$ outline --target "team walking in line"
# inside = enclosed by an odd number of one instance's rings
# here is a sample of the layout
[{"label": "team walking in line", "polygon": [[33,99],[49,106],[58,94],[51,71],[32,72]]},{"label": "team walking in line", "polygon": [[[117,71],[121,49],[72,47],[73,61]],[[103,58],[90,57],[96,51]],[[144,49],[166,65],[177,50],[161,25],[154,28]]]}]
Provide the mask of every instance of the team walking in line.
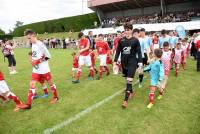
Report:
[{"label": "team walking in line", "polygon": [[[187,68],[186,63],[189,53],[191,47],[187,39],[178,38],[177,34],[174,32],[169,36],[165,30],[162,31],[160,36],[156,35],[151,37],[147,36],[144,28],[134,30],[131,24],[128,23],[124,25],[124,33],[118,32],[114,40],[114,44],[112,48],[110,47],[108,42],[103,39],[105,39],[103,34],[99,34],[93,41],[95,45],[91,46],[91,40],[85,36],[81,31],[78,35],[79,39],[78,48],[78,52],[73,52],[72,55],[73,59],[72,64],[72,83],[77,84],[81,82],[80,79],[83,73],[82,70],[85,65],[88,69],[88,80],[99,80],[104,79],[104,71],[106,76],[110,75],[110,73],[113,69],[113,74],[118,74],[122,73],[126,81],[125,85],[124,98],[122,105],[123,108],[126,108],[130,99],[134,97],[134,91],[132,83],[134,78],[138,78],[135,75],[138,74],[138,77],[139,88],[142,88],[143,80],[146,71],[150,73],[150,80],[149,103],[146,108],[152,108],[155,101],[155,92],[157,88],[159,92],[158,100],[162,98],[165,91],[170,72],[174,67],[174,73],[176,77],[178,77],[181,65],[184,70]],[[12,99],[16,104],[14,111],[18,111],[20,109],[31,109],[33,99],[37,98],[38,96],[36,92],[36,83],[39,82],[44,92],[43,97],[48,97],[48,90],[45,83],[48,83],[51,89],[53,96],[50,101],[51,105],[55,103],[59,100],[56,86],[53,81],[48,61],[52,58],[44,43],[37,39],[35,32],[31,30],[26,30],[25,35],[32,45],[31,52],[29,52],[29,60],[33,68],[32,71],[32,77],[30,81],[30,86],[28,92],[27,103],[22,103],[19,99],[9,88],[4,78],[2,70],[0,70],[0,98],[5,102]],[[16,62],[13,55],[12,57],[11,55],[9,67],[10,74],[16,74]],[[8,43],[7,41],[7,48],[9,49]],[[98,64],[96,64],[98,60]],[[95,66],[99,65],[99,67]]]}]

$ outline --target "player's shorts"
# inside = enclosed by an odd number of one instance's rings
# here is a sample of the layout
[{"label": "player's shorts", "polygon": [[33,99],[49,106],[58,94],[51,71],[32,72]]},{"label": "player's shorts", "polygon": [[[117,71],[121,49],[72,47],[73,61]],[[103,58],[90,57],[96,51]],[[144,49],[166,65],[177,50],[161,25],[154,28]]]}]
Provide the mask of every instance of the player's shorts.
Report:
[{"label": "player's shorts", "polygon": [[133,78],[135,74],[137,67],[136,65],[131,66],[133,67],[124,68],[122,65],[122,72],[124,76],[124,77]]},{"label": "player's shorts", "polygon": [[0,93],[1,95],[9,91],[10,91],[8,86],[5,80],[1,80],[0,83]]},{"label": "player's shorts", "polygon": [[106,61],[107,55],[106,54],[104,55],[99,55],[100,65],[101,66],[107,66]]},{"label": "player's shorts", "polygon": [[73,66],[72,71],[78,71],[78,68],[74,68]]},{"label": "player's shorts", "polygon": [[52,77],[50,72],[49,72],[45,74],[40,74],[32,73],[32,80],[42,83],[45,83],[43,82],[51,80]]},{"label": "player's shorts", "polygon": [[109,57],[106,58],[106,63],[109,64],[113,64],[112,59]]},{"label": "player's shorts", "polygon": [[91,60],[91,59],[90,55],[85,56],[81,56],[80,54],[79,58],[79,62],[78,60],[79,66],[87,65],[85,66],[91,66],[92,65]]}]

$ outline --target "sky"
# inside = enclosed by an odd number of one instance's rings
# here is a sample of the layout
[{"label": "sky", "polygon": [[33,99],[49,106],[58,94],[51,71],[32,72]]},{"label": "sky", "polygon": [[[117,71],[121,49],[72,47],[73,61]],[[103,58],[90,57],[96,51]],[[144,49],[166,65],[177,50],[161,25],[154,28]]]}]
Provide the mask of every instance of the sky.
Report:
[{"label": "sky", "polygon": [[[10,28],[12,31],[16,22],[17,21],[21,21],[25,23],[23,24],[27,24],[35,22],[39,22],[41,21],[54,19],[71,16],[80,15],[82,14],[82,0],[0,0],[0,28],[6,32],[8,32]],[[83,0],[83,12],[84,14],[93,12],[88,8],[87,7],[87,0]]]}]

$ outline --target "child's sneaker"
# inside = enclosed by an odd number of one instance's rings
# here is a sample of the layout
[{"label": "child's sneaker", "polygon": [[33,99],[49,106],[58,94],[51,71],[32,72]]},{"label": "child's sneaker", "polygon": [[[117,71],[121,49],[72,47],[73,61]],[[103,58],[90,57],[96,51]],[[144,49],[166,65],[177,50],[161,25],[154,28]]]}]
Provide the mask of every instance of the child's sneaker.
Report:
[{"label": "child's sneaker", "polygon": [[142,84],[140,82],[139,84],[139,88],[142,88]]},{"label": "child's sneaker", "polygon": [[156,98],[159,100],[162,99],[162,95],[160,95]]},{"label": "child's sneaker", "polygon": [[75,84],[80,83],[80,81],[78,80],[73,80],[72,83]]},{"label": "child's sneaker", "polygon": [[127,100],[126,102],[125,100],[122,105],[122,108],[127,108],[128,104]]},{"label": "child's sneaker", "polygon": [[151,109],[153,105],[153,103],[149,103],[147,106],[148,109]]},{"label": "child's sneaker", "polygon": [[31,109],[31,105],[27,104],[22,104],[24,103],[17,105],[18,108],[23,109]]},{"label": "child's sneaker", "polygon": [[93,80],[93,77],[89,76],[91,77],[88,77],[88,80]]},{"label": "child's sneaker", "polygon": [[48,94],[45,94],[40,97],[42,98],[48,98]]},{"label": "child's sneaker", "polygon": [[36,94],[33,96],[32,95],[32,99],[36,99],[40,97]]}]

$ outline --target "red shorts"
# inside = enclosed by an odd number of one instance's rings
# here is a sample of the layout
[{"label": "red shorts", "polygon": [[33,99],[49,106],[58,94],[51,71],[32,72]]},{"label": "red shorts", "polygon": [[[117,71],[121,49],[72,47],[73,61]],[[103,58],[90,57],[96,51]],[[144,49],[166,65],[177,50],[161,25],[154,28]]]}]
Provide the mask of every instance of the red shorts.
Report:
[{"label": "red shorts", "polygon": [[106,64],[113,64],[112,61],[113,60],[109,57],[107,57],[106,62]]},{"label": "red shorts", "polygon": [[45,83],[43,82],[47,81],[51,80],[52,76],[51,78],[51,73],[49,72],[45,74],[42,74],[32,73],[32,80],[37,81],[41,83]]}]

